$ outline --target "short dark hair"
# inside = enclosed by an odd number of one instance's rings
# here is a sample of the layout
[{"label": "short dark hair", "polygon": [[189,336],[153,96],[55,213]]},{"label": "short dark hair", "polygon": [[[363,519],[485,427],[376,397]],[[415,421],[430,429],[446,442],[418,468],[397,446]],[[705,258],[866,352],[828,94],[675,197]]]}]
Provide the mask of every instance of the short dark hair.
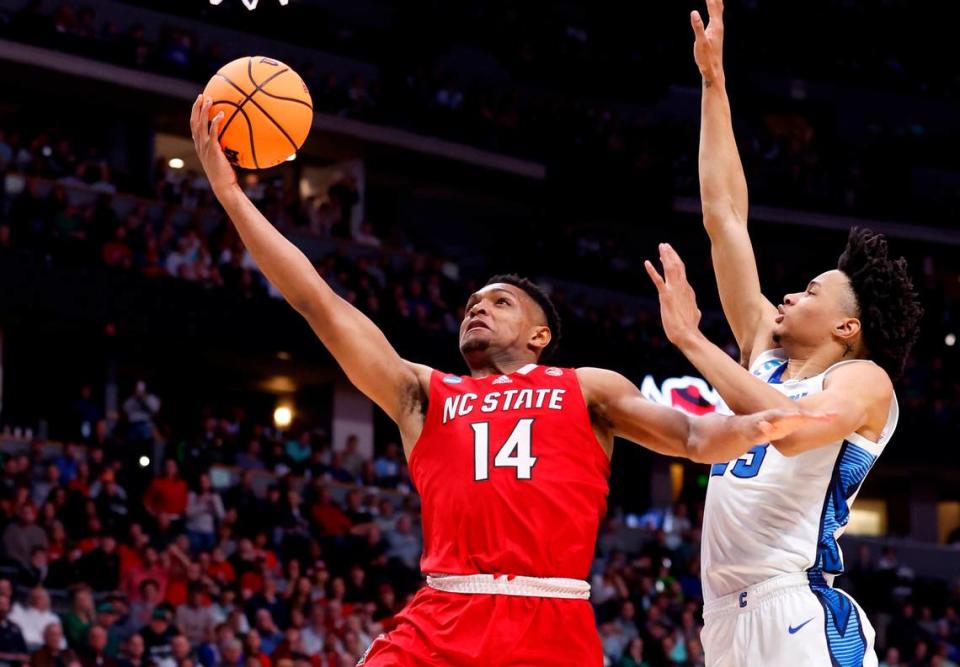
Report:
[{"label": "short dark hair", "polygon": [[923,311],[903,257],[894,260],[889,257],[886,237],[865,228],[854,227],[850,231],[846,247],[838,261],[838,269],[848,277],[855,295],[863,332],[863,338],[869,357],[880,366],[896,381],[902,376],[907,357],[919,334],[919,324]]},{"label": "short dark hair", "polygon": [[559,346],[561,335],[561,322],[559,314],[551,299],[541,287],[529,279],[512,273],[513,274],[501,274],[493,276],[486,282],[485,286],[497,283],[509,284],[522,290],[540,307],[544,314],[547,326],[551,333],[551,339],[549,343],[542,351],[539,360],[545,360],[555,352]]}]

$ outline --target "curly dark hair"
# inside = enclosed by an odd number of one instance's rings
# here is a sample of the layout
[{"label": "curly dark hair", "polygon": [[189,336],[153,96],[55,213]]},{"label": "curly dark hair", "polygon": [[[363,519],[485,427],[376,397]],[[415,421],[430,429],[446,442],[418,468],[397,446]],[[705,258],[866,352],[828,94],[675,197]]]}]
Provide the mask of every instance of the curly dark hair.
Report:
[{"label": "curly dark hair", "polygon": [[542,350],[539,360],[545,360],[553,354],[559,346],[561,335],[561,321],[558,311],[550,298],[544,290],[530,279],[514,274],[500,274],[491,277],[484,286],[496,283],[508,284],[521,289],[536,302],[543,312],[545,317],[547,326],[551,333],[550,343]]},{"label": "curly dark hair", "polygon": [[850,230],[847,245],[838,261],[838,269],[849,278],[855,296],[865,344],[869,357],[887,372],[893,380],[899,379],[903,372],[907,357],[919,334],[919,322],[923,313],[904,258],[892,259],[888,256],[887,242],[885,237],[868,229],[855,227]]}]

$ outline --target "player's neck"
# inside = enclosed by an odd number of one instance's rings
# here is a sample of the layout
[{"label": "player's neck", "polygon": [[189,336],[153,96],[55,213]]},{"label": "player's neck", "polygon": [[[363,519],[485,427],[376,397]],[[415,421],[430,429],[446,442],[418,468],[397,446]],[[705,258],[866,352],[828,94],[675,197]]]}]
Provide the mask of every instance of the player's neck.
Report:
[{"label": "player's neck", "polygon": [[470,375],[474,378],[481,378],[493,375],[508,375],[532,363],[537,363],[536,359],[526,355],[519,357],[508,352],[500,353],[495,353],[481,360],[466,359],[470,370]]},{"label": "player's neck", "polygon": [[852,355],[845,357],[842,349],[831,346],[811,349],[785,349],[788,359],[788,366],[783,375],[783,380],[795,380],[808,378],[820,374],[835,364],[847,358],[856,358]]}]

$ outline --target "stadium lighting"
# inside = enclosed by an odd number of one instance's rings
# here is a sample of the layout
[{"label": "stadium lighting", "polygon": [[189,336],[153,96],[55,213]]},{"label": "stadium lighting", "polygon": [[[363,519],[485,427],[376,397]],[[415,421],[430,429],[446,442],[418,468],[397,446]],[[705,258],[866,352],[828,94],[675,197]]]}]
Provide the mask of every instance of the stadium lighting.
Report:
[{"label": "stadium lighting", "polygon": [[957,336],[953,333],[948,333],[945,337],[944,341],[947,347],[952,347],[955,345],[957,340]]},{"label": "stadium lighting", "polygon": [[286,428],[291,424],[293,416],[293,412],[291,408],[287,406],[278,406],[274,412],[274,422],[276,427],[282,429]]},{"label": "stadium lighting", "polygon": [[[243,4],[247,7],[248,10],[252,10],[256,9],[259,3],[259,0],[242,0]],[[222,4],[223,0],[209,0],[209,4],[216,6]],[[282,6],[286,6],[289,4],[289,0],[279,0],[279,4]]]},{"label": "stadium lighting", "polygon": [[169,167],[173,169],[182,169],[184,166],[184,161],[180,158],[171,158],[168,163]]},{"label": "stadium lighting", "polygon": [[141,468],[145,468],[149,466],[150,464],[150,459],[149,457],[144,455],[139,458],[139,464]]}]

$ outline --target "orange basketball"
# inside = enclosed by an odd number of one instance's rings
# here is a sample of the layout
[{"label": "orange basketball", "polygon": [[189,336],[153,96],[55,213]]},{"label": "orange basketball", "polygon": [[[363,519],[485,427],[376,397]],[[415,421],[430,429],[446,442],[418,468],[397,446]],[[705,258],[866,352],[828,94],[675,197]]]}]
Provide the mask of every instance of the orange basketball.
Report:
[{"label": "orange basketball", "polygon": [[237,59],[222,67],[209,81],[202,95],[213,99],[209,114],[210,120],[220,111],[225,114],[219,130],[219,141],[229,161],[236,166],[248,169],[265,169],[279,164],[294,155],[305,141],[313,122],[312,102],[308,89],[299,75],[292,69],[281,62],[265,57],[256,56]]}]

